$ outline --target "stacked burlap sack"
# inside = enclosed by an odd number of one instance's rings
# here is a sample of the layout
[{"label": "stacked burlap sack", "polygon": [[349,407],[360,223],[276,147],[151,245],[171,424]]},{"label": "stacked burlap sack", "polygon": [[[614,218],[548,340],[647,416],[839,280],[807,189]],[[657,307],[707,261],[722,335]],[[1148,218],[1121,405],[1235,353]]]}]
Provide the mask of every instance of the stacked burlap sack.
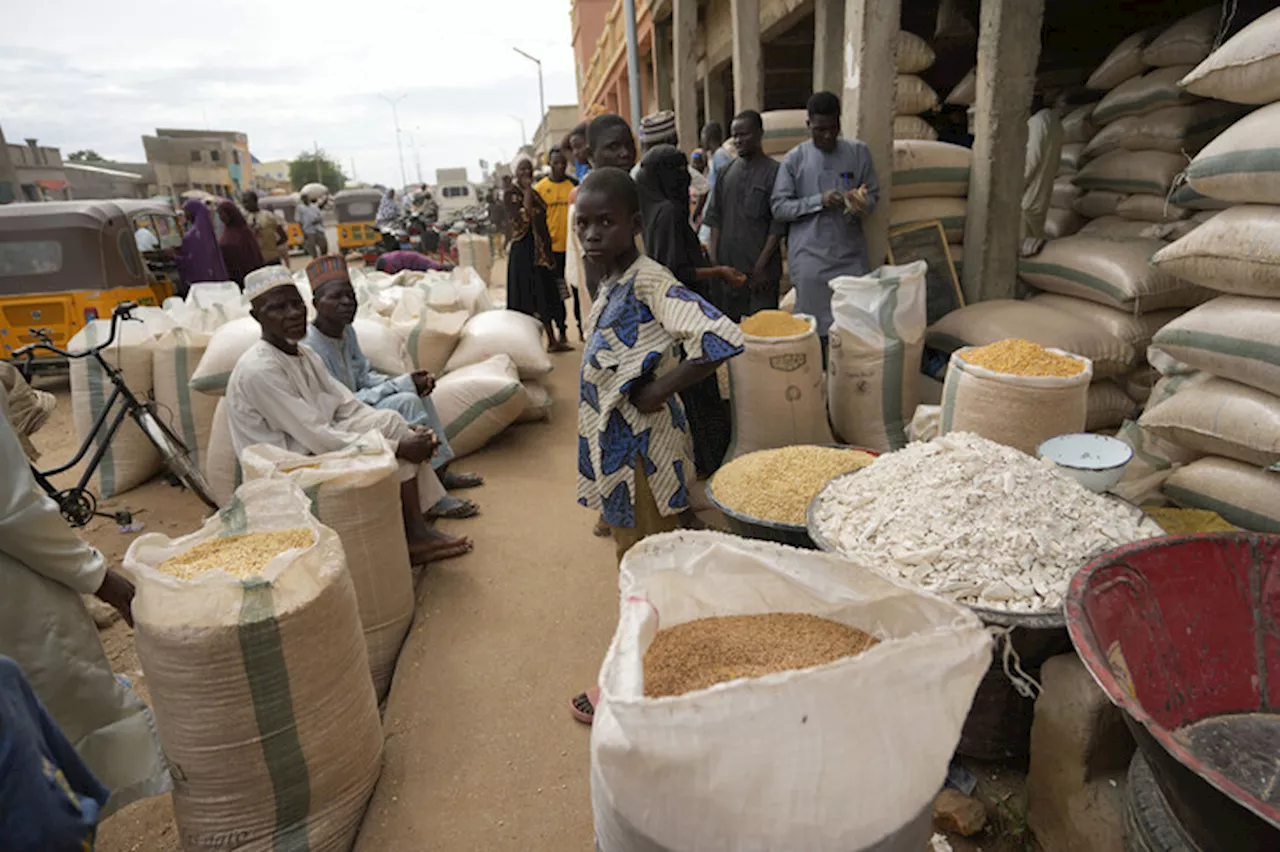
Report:
[{"label": "stacked burlap sack", "polygon": [[[1151,359],[1162,375],[1138,424],[1126,424],[1125,432],[1139,450],[1140,467],[1130,471],[1121,487],[1160,487],[1164,496],[1179,505],[1214,510],[1236,525],[1257,531],[1280,532],[1280,473],[1271,468],[1280,461],[1280,147],[1280,104],[1277,100],[1245,116],[1202,149],[1186,170],[1189,191],[1225,209],[1204,225],[1154,254],[1152,268],[1209,289],[1217,296],[1178,318],[1153,335]],[[1280,9],[1248,25],[1184,77],[1187,89],[1239,104],[1256,105],[1262,96],[1280,99]]]},{"label": "stacked burlap sack", "polygon": [[1096,104],[1089,103],[1073,109],[1062,117],[1063,131],[1063,142],[1048,213],[1046,217],[1044,232],[1047,239],[1057,239],[1075,234],[1088,220],[1074,210],[1074,205],[1084,192],[1073,182],[1081,164],[1082,154],[1086,145],[1098,129],[1090,122],[1090,116]]},{"label": "stacked burlap sack", "polygon": [[890,228],[906,227],[933,220],[941,222],[953,261],[958,268],[963,258],[963,244],[967,207],[967,194],[972,156],[971,149],[955,144],[933,141],[895,140],[893,154],[890,217]]}]

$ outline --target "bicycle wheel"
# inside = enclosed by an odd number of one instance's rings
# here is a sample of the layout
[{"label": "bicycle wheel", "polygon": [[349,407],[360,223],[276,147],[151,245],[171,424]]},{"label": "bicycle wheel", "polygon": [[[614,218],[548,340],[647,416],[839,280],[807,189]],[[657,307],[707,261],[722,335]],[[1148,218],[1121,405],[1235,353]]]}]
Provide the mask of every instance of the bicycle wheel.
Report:
[{"label": "bicycle wheel", "polygon": [[169,470],[184,486],[190,490],[209,507],[216,511],[221,508],[205,478],[191,459],[187,448],[182,440],[149,410],[145,409],[134,413],[135,418],[143,431],[159,451]]}]

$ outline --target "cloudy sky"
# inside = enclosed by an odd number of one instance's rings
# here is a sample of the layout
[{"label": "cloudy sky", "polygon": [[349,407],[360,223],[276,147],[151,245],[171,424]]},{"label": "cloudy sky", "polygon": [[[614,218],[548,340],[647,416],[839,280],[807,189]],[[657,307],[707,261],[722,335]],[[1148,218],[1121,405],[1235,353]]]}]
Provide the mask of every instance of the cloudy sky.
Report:
[{"label": "cloudy sky", "polygon": [[291,158],[316,143],[362,181],[401,184],[391,107],[378,95],[397,96],[407,178],[416,182],[415,142],[424,178],[433,182],[436,167],[467,166],[478,180],[478,160],[510,160],[521,140],[520,118],[531,136],[539,120],[537,67],[511,50],[516,46],[542,59],[548,105],[576,102],[568,0],[378,0],[374,2],[217,0],[207,3],[153,3],[62,0],[51,18],[49,7],[25,2],[7,9],[0,37],[0,121],[9,142],[32,136],[64,153],[91,147],[110,159],[143,161],[142,136],[161,126],[245,131],[253,154],[261,160]]}]

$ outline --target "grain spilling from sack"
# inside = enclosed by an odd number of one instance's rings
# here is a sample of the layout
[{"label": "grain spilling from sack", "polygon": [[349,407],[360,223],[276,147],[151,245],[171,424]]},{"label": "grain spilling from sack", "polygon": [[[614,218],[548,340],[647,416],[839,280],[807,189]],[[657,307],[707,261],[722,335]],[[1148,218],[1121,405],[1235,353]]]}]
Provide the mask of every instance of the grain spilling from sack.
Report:
[{"label": "grain spilling from sack", "polygon": [[260,575],[274,557],[288,550],[308,547],[314,543],[314,536],[311,530],[298,528],[279,531],[256,532],[214,539],[199,544],[184,553],[168,558],[157,565],[157,570],[180,579],[189,580],[210,571],[222,571],[241,580]]},{"label": "grain spilling from sack", "polygon": [[780,310],[765,309],[743,319],[740,325],[743,333],[759,337],[787,337],[802,334],[809,330],[811,324],[804,319]]},{"label": "grain spilling from sack", "polygon": [[1143,506],[1143,510],[1169,535],[1173,535],[1225,531],[1234,531],[1239,529],[1214,512],[1205,510],[1152,506]]},{"label": "grain spilling from sack", "polygon": [[805,523],[807,508],[814,497],[833,478],[865,467],[874,461],[874,456],[862,451],[804,445],[754,452],[737,458],[721,467],[712,478],[711,487],[716,499],[732,510],[749,516],[780,523],[801,525]]},{"label": "grain spilling from sack", "polygon": [[645,696],[651,698],[680,695],[739,678],[756,678],[777,672],[810,668],[862,653],[880,642],[874,636],[845,624],[806,613],[768,613],[762,614],[703,618],[660,630],[644,656]]},{"label": "grain spilling from sack", "polygon": [[1063,377],[1076,376],[1087,368],[1087,363],[1070,356],[1057,354],[1041,346],[1025,340],[1012,339],[1001,341],[982,347],[967,350],[960,356],[964,361],[1002,374],[1024,376],[1052,376]]}]

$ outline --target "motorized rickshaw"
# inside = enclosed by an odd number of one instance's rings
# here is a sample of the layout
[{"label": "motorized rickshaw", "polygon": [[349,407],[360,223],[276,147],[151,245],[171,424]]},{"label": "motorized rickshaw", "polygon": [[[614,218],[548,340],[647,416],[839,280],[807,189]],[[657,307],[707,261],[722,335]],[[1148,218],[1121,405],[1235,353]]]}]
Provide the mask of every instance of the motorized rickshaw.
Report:
[{"label": "motorized rickshaw", "polygon": [[180,247],[183,239],[183,232],[175,213],[168,203],[155,200],[144,200],[122,199],[115,202],[131,220],[135,235],[139,228],[146,228],[157,237],[159,245],[158,250],[142,253],[151,284],[161,283],[169,285],[171,292],[177,292],[180,284],[176,265],[166,252]]},{"label": "motorized rickshaw", "polygon": [[304,237],[301,226],[297,221],[296,212],[299,201],[297,194],[290,195],[270,196],[260,197],[259,202],[260,208],[283,218],[288,238],[288,247],[291,252],[295,250],[302,251],[304,244]]},{"label": "motorized rickshaw", "polygon": [[340,191],[333,198],[338,224],[338,247],[342,252],[362,248],[376,243],[381,237],[375,223],[376,213],[383,194],[377,190],[367,189],[353,189]]},{"label": "motorized rickshaw", "polygon": [[80,328],[93,319],[110,317],[117,303],[128,302],[155,306],[174,293],[169,282],[150,279],[146,263],[136,245],[134,223],[118,201],[67,201],[0,205],[0,357],[8,357],[17,348],[36,341],[30,328],[49,328],[51,342],[63,349]]}]

